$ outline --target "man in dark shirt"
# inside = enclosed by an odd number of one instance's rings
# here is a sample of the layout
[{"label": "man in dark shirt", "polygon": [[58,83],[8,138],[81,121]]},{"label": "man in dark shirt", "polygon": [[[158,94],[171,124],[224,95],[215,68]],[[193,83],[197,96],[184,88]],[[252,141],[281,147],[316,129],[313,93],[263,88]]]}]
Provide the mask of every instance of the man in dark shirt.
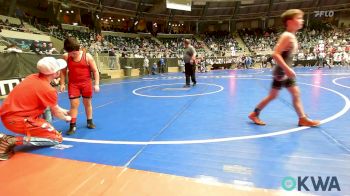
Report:
[{"label": "man in dark shirt", "polygon": [[192,79],[193,85],[194,86],[197,84],[195,76],[196,65],[196,61],[195,56],[196,58],[196,52],[194,48],[191,44],[191,41],[188,39],[187,38],[184,42],[185,49],[183,59],[185,63],[185,69],[186,83],[184,87],[187,88],[191,87],[190,86],[190,79]]},{"label": "man in dark shirt", "polygon": [[39,42],[38,41],[34,41],[30,47],[30,51],[31,51],[37,54],[40,54]]},{"label": "man in dark shirt", "polygon": [[48,48],[46,43],[44,42],[43,41],[41,48],[40,47],[40,52],[43,54],[47,54],[48,52]]}]

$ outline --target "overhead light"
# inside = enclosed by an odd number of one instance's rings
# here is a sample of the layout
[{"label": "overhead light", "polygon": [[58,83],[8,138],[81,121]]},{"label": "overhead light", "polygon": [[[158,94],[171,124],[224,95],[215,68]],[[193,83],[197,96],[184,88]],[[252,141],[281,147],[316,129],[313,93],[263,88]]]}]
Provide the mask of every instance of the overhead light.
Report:
[{"label": "overhead light", "polygon": [[114,22],[114,20],[111,20],[111,22]]},{"label": "overhead light", "polygon": [[133,24],[136,25],[138,24],[138,21],[137,21]]},{"label": "overhead light", "polygon": [[108,19],[104,20],[107,22],[108,22]]},{"label": "overhead light", "polygon": [[102,21],[105,19],[101,18],[101,22]]},{"label": "overhead light", "polygon": [[120,22],[120,19],[118,19],[118,22]]},{"label": "overhead light", "polygon": [[59,11],[62,13],[62,10]]},{"label": "overhead light", "polygon": [[177,27],[177,24],[175,24],[175,27]]},{"label": "overhead light", "polygon": [[122,18],[122,22],[123,21],[126,19]]},{"label": "overhead light", "polygon": [[108,18],[111,20],[111,17]]},{"label": "overhead light", "polygon": [[99,15],[96,15],[96,18],[99,19]]},{"label": "overhead light", "polygon": [[69,14],[69,11],[66,11],[67,14]]},{"label": "overhead light", "polygon": [[170,21],[169,24],[170,25],[171,25]]},{"label": "overhead light", "polygon": [[72,13],[74,13],[73,9],[71,12]]}]

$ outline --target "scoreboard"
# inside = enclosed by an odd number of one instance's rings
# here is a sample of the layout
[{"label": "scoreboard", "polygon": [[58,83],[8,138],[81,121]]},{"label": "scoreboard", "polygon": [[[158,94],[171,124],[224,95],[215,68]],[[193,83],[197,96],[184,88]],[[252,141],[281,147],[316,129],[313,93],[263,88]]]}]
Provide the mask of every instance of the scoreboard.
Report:
[{"label": "scoreboard", "polygon": [[191,11],[191,8],[192,0],[166,0],[166,8],[171,9],[182,10],[187,11]]}]

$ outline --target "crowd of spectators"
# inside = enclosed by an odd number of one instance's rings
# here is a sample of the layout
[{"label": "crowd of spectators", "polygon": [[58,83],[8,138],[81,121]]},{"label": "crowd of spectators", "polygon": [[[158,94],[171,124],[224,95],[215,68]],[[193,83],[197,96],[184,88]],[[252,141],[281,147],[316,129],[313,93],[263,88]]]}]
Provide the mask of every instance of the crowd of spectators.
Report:
[{"label": "crowd of spectators", "polygon": [[350,50],[350,39],[349,30],[343,30],[334,28],[329,30],[308,30],[306,29],[297,34],[299,42],[299,50],[296,59],[301,60],[318,60],[318,62],[323,61],[329,65],[333,65],[342,64],[342,65],[349,64],[349,60],[350,56],[349,54]]},{"label": "crowd of spectators", "polygon": [[[55,37],[62,40],[66,37],[73,36],[79,40],[82,48],[84,48],[92,54],[99,53],[106,53],[110,54],[113,49],[113,54],[117,54],[123,57],[131,57],[142,58],[146,56],[152,58],[159,57],[182,57],[183,49],[183,38],[158,38],[160,43],[150,36],[133,36],[128,37],[113,35],[102,36],[93,32],[73,30],[64,30],[56,26],[50,25],[44,28],[46,32]],[[350,41],[349,30],[336,28],[331,26],[318,26],[318,28],[304,28],[296,34],[299,44],[299,48],[295,56],[295,60],[315,60],[325,62],[332,65],[337,64],[349,64],[349,59]],[[234,37],[229,32],[222,31],[206,33],[200,36],[203,41],[199,41],[192,36],[192,44],[196,49],[199,56],[207,56],[211,57],[218,56],[225,56],[229,53],[233,56],[237,56],[236,53],[242,51]],[[261,53],[270,53],[276,44],[278,37],[282,31],[279,29],[268,29],[264,30],[260,29],[243,29],[238,32],[247,47],[253,55]],[[31,51],[40,54],[45,54],[60,53],[48,42],[43,42],[23,40],[13,40],[17,48],[26,51]],[[0,20],[0,28],[14,31],[31,32],[25,28],[23,24],[11,24],[8,19],[4,20]],[[240,56],[236,60],[238,64],[242,64],[247,67],[245,62],[248,61],[248,65],[260,58]],[[206,46],[211,52],[206,51]]]},{"label": "crowd of spectators", "polygon": [[204,41],[204,42],[213,53],[219,56],[225,56],[222,54],[228,51],[233,55],[230,56],[234,56],[237,51],[241,51],[242,49],[240,48],[238,43],[230,33],[226,31],[220,31],[216,32],[205,33],[202,37]]},{"label": "crowd of spectators", "polygon": [[264,31],[261,29],[256,29],[252,30],[248,29],[244,29],[239,31],[239,34],[250,51],[256,53],[267,51],[272,51],[276,43],[278,38],[278,34],[276,30],[272,29],[268,29]]},{"label": "crowd of spectators", "polygon": [[35,33],[26,28],[25,27],[23,23],[19,24],[14,24],[12,23],[7,19],[2,20],[0,17],[0,29],[8,30],[13,31],[24,32],[33,33]]},{"label": "crowd of spectators", "polygon": [[[349,61],[350,56],[349,52],[350,48],[350,40],[349,29],[339,29],[329,25],[325,24],[316,28],[305,28],[296,33],[299,46],[298,50],[294,57],[294,60],[314,60],[315,63],[310,63],[309,66],[324,64],[332,66],[335,65],[349,65]],[[281,31],[270,29],[263,31],[261,29],[249,30],[244,29],[239,32],[245,43],[252,53],[258,54],[264,52],[271,52],[276,44]]]}]

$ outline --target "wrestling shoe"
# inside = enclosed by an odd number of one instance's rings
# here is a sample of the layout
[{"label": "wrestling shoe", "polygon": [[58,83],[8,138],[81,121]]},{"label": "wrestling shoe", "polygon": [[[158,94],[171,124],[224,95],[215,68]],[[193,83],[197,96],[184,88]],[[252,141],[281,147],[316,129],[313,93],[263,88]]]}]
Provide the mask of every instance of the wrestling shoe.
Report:
[{"label": "wrestling shoe", "polygon": [[14,136],[7,135],[0,133],[0,161],[7,160],[14,154],[14,149],[16,141]]},{"label": "wrestling shoe", "polygon": [[256,113],[257,112],[251,112],[248,117],[250,118],[248,119],[251,119],[254,123],[258,125],[262,125],[262,126],[267,124],[261,120]]},{"label": "wrestling shoe", "polygon": [[308,117],[302,117],[304,118],[299,118],[298,126],[305,126],[312,127],[320,125],[320,121],[316,120],[312,120],[307,118]]}]

